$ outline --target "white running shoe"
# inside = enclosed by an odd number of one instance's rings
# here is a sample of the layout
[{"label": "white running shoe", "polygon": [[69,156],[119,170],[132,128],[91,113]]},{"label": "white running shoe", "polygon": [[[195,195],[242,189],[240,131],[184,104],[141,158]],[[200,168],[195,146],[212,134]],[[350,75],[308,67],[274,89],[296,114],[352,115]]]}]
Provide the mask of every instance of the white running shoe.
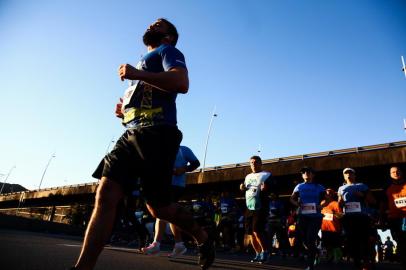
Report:
[{"label": "white running shoe", "polygon": [[146,254],[147,255],[158,255],[160,251],[160,244],[158,242],[154,242],[152,243],[147,247],[141,249],[142,253]]},{"label": "white running shoe", "polygon": [[187,249],[183,243],[176,243],[174,246],[172,253],[168,254],[169,259],[170,258],[174,258],[180,255],[182,255],[186,253],[187,251]]}]

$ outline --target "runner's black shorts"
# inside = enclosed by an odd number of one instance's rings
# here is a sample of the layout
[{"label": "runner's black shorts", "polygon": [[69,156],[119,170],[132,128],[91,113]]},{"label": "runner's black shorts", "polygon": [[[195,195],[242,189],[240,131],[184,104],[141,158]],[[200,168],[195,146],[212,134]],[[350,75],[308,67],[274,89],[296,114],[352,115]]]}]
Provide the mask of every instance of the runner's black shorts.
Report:
[{"label": "runner's black shorts", "polygon": [[246,232],[248,235],[252,235],[252,232],[256,232],[260,233],[265,231],[265,227],[267,222],[267,213],[268,213],[265,209],[255,210],[249,210],[247,209],[246,213],[245,226]]},{"label": "runner's black shorts", "polygon": [[145,127],[140,129],[129,129],[120,137],[112,151],[105,156],[93,174],[93,177],[99,179],[105,177],[118,183],[121,185],[125,193],[130,195],[139,178],[140,180],[141,194],[149,205],[157,207],[167,206],[172,202],[171,185],[173,173],[173,167],[182,137],[182,133],[174,126],[161,126]]}]

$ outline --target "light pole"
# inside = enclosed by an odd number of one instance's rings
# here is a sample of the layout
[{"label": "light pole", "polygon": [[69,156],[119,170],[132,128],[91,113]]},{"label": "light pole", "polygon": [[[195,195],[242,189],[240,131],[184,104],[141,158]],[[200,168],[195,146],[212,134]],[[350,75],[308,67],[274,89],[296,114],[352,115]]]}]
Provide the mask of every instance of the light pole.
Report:
[{"label": "light pole", "polygon": [[216,107],[215,106],[211,117],[211,118],[208,130],[208,132],[205,147],[204,157],[203,162],[201,178],[199,182],[202,183],[203,183],[204,177],[205,167],[207,152],[209,139],[211,131],[213,121],[215,117],[217,117],[216,111]]},{"label": "light pole", "polygon": [[111,140],[110,140],[106,150],[106,154],[108,154],[110,146],[111,146],[111,144],[115,142],[114,138],[113,136]]},{"label": "light pole", "polygon": [[259,144],[257,152],[259,156],[261,152],[261,144]]},{"label": "light pole", "polygon": [[3,183],[2,187],[0,191],[0,195],[1,194],[6,183],[13,169],[17,167],[15,165],[11,167]]},{"label": "light pole", "polygon": [[48,161],[48,162],[45,168],[39,184],[38,189],[38,191],[41,187],[44,177],[48,167],[49,166],[52,159],[56,157],[55,153],[53,153]]},{"label": "light pole", "polygon": [[406,132],[406,118],[403,119],[403,124],[405,132]]}]

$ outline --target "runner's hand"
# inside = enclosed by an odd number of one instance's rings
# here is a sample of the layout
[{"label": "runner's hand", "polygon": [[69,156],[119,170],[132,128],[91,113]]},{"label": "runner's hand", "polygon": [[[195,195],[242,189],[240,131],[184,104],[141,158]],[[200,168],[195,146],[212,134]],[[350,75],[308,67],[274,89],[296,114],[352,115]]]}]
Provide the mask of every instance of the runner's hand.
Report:
[{"label": "runner's hand", "polygon": [[240,184],[240,190],[243,191],[244,191],[248,188],[246,188],[244,183]]},{"label": "runner's hand", "polygon": [[119,76],[121,81],[124,81],[124,79],[137,80],[136,75],[138,71],[136,68],[128,64],[123,64],[119,66],[119,71],[118,69]]},{"label": "runner's hand", "polygon": [[120,98],[118,103],[116,105],[115,113],[116,117],[121,118],[125,117],[124,116],[122,110],[123,99],[121,98]]}]

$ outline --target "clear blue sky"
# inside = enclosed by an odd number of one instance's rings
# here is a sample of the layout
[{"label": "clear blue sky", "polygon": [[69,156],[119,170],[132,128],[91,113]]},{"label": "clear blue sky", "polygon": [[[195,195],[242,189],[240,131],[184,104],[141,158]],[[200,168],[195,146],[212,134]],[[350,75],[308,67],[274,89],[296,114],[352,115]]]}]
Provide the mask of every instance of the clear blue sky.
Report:
[{"label": "clear blue sky", "polygon": [[202,162],[205,142],[212,111],[216,105],[218,117],[214,119],[206,163],[210,166],[244,162],[261,147],[261,156],[265,159],[307,153],[406,140],[402,122],[406,115],[406,79],[401,70],[401,55],[406,56],[406,2],[398,0],[386,1],[375,0],[243,1],[52,1],[13,1],[1,0],[0,6],[0,174],[6,174],[15,165],[8,181],[33,189],[37,187],[45,167],[52,154],[56,153],[44,178],[43,188],[94,181],[91,174],[104,154],[112,138],[117,139],[123,131],[119,121],[114,115],[115,104],[127,86],[117,77],[117,67],[123,63],[136,63],[145,50],[140,38],[147,26],[158,17],[166,17],[176,25],[180,34],[178,48],[185,54],[190,76],[190,89],[188,95],[178,95],[178,115],[179,125],[184,134],[183,145],[189,145]]}]

